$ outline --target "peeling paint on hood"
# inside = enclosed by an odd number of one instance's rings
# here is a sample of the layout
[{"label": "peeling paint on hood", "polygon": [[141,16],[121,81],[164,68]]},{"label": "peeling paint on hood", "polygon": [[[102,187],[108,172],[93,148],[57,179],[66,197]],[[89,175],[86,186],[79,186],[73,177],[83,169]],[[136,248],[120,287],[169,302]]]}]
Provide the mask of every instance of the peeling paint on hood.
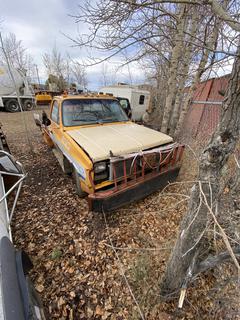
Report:
[{"label": "peeling paint on hood", "polygon": [[126,123],[101,125],[85,127],[69,130],[67,132],[71,138],[75,140],[89,155],[94,162],[104,160],[110,158],[110,150],[114,156],[118,156],[144,150],[172,142],[173,140],[170,136],[137,124],[129,122]]}]

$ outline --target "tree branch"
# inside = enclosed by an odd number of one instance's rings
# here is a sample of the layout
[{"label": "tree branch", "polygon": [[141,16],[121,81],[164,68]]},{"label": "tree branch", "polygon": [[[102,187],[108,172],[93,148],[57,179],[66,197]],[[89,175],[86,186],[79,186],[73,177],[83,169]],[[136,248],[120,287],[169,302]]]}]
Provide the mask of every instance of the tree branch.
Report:
[{"label": "tree branch", "polygon": [[[231,255],[228,250],[217,255],[208,257],[204,260],[198,264],[194,272],[194,278],[199,274],[215,267],[224,262],[228,261],[232,259],[232,255]],[[237,256],[239,260],[240,254],[240,245],[239,247],[232,249],[235,256]]]},{"label": "tree branch", "polygon": [[211,5],[212,9],[212,10],[219,18],[223,20],[234,30],[240,32],[240,23],[237,21],[231,18],[231,17],[223,8],[216,0],[208,0],[207,3]]}]

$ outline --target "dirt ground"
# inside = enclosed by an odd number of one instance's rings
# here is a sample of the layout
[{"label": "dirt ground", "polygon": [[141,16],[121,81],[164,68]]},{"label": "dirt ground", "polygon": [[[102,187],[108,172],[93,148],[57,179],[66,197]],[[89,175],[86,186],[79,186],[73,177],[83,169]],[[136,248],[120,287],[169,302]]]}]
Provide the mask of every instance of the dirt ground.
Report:
[{"label": "dirt ground", "polygon": [[[187,197],[180,194],[188,195],[189,182],[184,189],[180,183],[174,185],[143,200],[114,212],[105,216],[89,212],[86,199],[80,199],[76,194],[71,177],[64,175],[52,152],[43,142],[40,131],[35,125],[32,112],[17,113],[13,114],[0,112],[0,119],[12,153],[23,165],[28,174],[20,196],[13,224],[14,242],[16,246],[25,250],[32,259],[34,266],[31,276],[44,304],[47,319],[148,319],[225,319],[219,308],[213,305],[209,291],[214,295],[211,279],[204,277],[197,280],[195,287],[190,288],[182,311],[177,310],[177,299],[170,303],[162,300],[159,294],[159,284],[170,252],[176,238],[177,228],[186,209]],[[189,172],[188,177],[184,176],[185,181],[194,179]],[[37,109],[38,114],[47,107],[41,107]],[[189,166],[184,164],[183,171]],[[179,182],[184,178],[180,175]]]}]

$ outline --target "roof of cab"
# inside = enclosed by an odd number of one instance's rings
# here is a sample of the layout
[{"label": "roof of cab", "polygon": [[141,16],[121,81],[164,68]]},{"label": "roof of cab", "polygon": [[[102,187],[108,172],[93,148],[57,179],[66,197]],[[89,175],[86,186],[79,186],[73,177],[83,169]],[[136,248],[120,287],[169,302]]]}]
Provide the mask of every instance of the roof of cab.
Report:
[{"label": "roof of cab", "polygon": [[62,100],[75,99],[112,99],[117,100],[113,95],[107,94],[88,93],[83,93],[85,94],[74,95],[64,94],[60,96],[54,96],[54,99]]}]

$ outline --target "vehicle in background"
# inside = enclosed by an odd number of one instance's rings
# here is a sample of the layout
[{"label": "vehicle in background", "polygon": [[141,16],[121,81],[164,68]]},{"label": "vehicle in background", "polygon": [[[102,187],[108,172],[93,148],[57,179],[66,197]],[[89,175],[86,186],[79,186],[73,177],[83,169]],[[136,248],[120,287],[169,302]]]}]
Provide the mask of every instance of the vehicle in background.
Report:
[{"label": "vehicle in background", "polygon": [[36,104],[39,105],[43,104],[47,104],[51,103],[52,99],[52,95],[47,91],[40,91],[35,93]]},{"label": "vehicle in background", "polygon": [[[35,97],[33,89],[29,83],[27,77],[21,71],[11,67],[11,71],[9,71],[8,67],[4,65],[0,65],[0,108],[5,108],[9,112],[17,112],[21,110],[18,101],[17,93],[18,91],[20,100],[22,109],[27,111],[32,110],[35,105]],[[15,80],[13,82],[12,76]]]},{"label": "vehicle in background", "polygon": [[146,90],[141,90],[134,86],[129,85],[125,84],[117,84],[119,85],[114,85],[103,87],[99,90],[99,93],[110,94],[117,98],[119,100],[120,104],[127,114],[128,116],[130,115],[132,120],[138,122],[142,121],[142,118],[145,112],[149,109],[150,99],[150,92]]},{"label": "vehicle in background", "polygon": [[58,91],[42,90],[40,91],[36,91],[35,94],[36,103],[37,105],[46,104],[50,104],[52,100],[55,95],[59,95],[61,93]]},{"label": "vehicle in background", "polygon": [[75,182],[77,194],[82,197],[88,194],[89,206],[92,211],[109,211],[142,198],[163,187],[176,178],[180,169],[182,154],[185,147],[174,142],[170,136],[131,122],[121,107],[118,100],[112,96],[101,94],[84,94],[76,96],[66,95],[54,97],[50,110],[50,119],[44,111],[41,120],[39,114],[34,114],[35,121],[41,130],[45,141],[53,150],[64,172],[73,176]]},{"label": "vehicle in background", "polygon": [[[6,139],[0,136],[0,213],[1,217],[0,222],[0,305],[0,320],[45,320],[42,304],[37,293],[34,288],[28,276],[28,273],[32,267],[32,263],[26,253],[15,248],[12,243],[11,222],[15,209],[23,181],[26,175],[20,163],[14,159],[12,155],[4,150],[9,150],[6,143]],[[8,197],[11,193],[11,201],[8,201]]]},{"label": "vehicle in background", "polygon": [[[35,90],[35,94],[36,102],[37,105],[50,104],[54,96],[60,95],[64,93],[65,92],[46,90]],[[70,87],[70,88],[65,90],[66,93],[67,91],[69,95],[75,95],[83,92],[83,89],[79,86],[76,83],[75,85]]]}]

